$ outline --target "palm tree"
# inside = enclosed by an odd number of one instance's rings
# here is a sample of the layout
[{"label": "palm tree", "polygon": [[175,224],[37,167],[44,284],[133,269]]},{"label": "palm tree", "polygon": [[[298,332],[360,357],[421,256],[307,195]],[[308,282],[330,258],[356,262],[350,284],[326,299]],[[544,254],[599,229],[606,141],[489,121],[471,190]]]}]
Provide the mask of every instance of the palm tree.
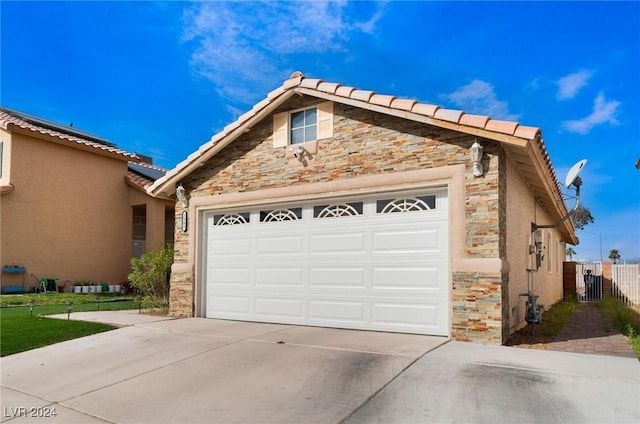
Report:
[{"label": "palm tree", "polygon": [[566,255],[570,256],[569,257],[569,260],[572,261],[572,256],[577,254],[575,250],[571,247],[567,247],[566,250]]},{"label": "palm tree", "polygon": [[619,259],[620,260],[621,257],[618,250],[616,249],[611,249],[609,255],[609,259],[611,259],[612,260],[615,265]]}]

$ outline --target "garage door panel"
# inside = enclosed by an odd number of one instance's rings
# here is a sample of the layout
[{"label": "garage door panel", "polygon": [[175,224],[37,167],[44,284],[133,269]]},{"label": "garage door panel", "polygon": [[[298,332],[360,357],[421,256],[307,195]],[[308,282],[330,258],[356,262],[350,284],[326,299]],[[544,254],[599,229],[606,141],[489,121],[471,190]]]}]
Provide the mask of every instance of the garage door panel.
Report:
[{"label": "garage door panel", "polygon": [[440,283],[441,279],[440,271],[441,267],[436,266],[430,267],[419,267],[400,266],[396,267],[375,267],[373,270],[373,288],[396,290],[400,289],[409,290],[443,290]]},{"label": "garage door panel", "polygon": [[215,311],[215,315],[218,317],[232,316],[237,317],[242,317],[248,315],[250,311],[251,300],[250,296],[243,296],[219,295],[213,296],[209,296],[208,303],[209,311]]},{"label": "garage door panel", "polygon": [[310,251],[312,254],[323,253],[330,253],[338,251],[345,253],[365,253],[365,234],[361,233],[340,233],[342,234],[326,235],[310,235]]},{"label": "garage door panel", "polygon": [[224,267],[215,267],[213,272],[209,280],[209,283],[215,286],[227,285],[234,286],[244,285],[248,286],[250,284],[251,268],[247,267],[242,268],[238,267],[222,268]]},{"label": "garage door panel", "polygon": [[252,245],[252,238],[233,238],[231,239],[216,239],[214,243],[213,240],[209,240],[209,254],[212,255],[224,256],[231,255],[247,255],[251,253]]},{"label": "garage door panel", "polygon": [[280,267],[276,268],[268,267],[256,267],[256,286],[302,286],[304,267]]},{"label": "garage door panel", "polygon": [[323,322],[329,325],[342,322],[359,323],[365,324],[365,303],[360,301],[354,301],[319,299],[319,300],[309,300],[309,315],[308,317],[310,321]]},{"label": "garage door panel", "polygon": [[440,325],[439,318],[439,306],[437,303],[423,304],[409,304],[406,302],[399,302],[395,303],[387,302],[374,302],[372,306],[372,322],[381,326],[387,326],[401,328],[412,328],[418,326],[426,326],[437,329]]},{"label": "garage door panel", "polygon": [[257,318],[271,319],[281,317],[296,318],[294,319],[303,320],[303,299],[287,299],[267,297],[256,297],[255,302],[255,312]]},{"label": "garage door panel", "polygon": [[365,288],[365,275],[366,269],[363,267],[354,268],[342,267],[328,267],[320,268],[314,267],[309,269],[309,283],[310,287],[334,288],[338,289],[343,288]]},{"label": "garage door panel", "polygon": [[417,231],[410,229],[405,230],[387,231],[374,231],[373,236],[373,252],[379,254],[384,254],[392,252],[421,251],[419,252],[440,251],[442,244],[438,229]]},{"label": "garage door panel", "polygon": [[259,239],[258,238],[256,252],[258,255],[281,254],[300,254],[303,252],[304,242],[303,236],[281,237],[271,236],[273,237],[266,237]]}]

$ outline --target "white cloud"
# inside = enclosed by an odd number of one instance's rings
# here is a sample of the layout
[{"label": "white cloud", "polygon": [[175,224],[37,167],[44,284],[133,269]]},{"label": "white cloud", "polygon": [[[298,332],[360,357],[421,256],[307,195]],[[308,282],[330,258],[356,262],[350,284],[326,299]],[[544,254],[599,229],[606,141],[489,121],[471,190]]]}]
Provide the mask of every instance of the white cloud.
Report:
[{"label": "white cloud", "polygon": [[479,80],[475,80],[470,83],[449,94],[442,95],[441,97],[453,103],[468,113],[488,115],[495,119],[499,119],[515,121],[519,120],[519,115],[513,114],[509,112],[507,102],[498,100],[496,94],[492,85],[484,81]]},{"label": "white cloud", "polygon": [[362,20],[351,18],[347,2],[314,1],[310,2],[208,2],[198,3],[184,15],[185,26],[184,42],[193,44],[194,48],[191,58],[191,65],[196,73],[212,81],[222,97],[237,104],[247,105],[261,98],[281,80],[296,69],[291,67],[292,56],[301,53],[316,53],[342,51],[344,43],[352,32],[371,33],[381,16],[382,5],[371,16]]},{"label": "white cloud", "polygon": [[573,99],[577,93],[581,88],[585,87],[592,76],[594,72],[587,70],[581,70],[581,71],[570,74],[559,79],[557,83],[558,87],[557,98],[558,100]]},{"label": "white cloud", "polygon": [[600,92],[594,102],[592,113],[583,119],[565,121],[561,124],[567,131],[583,134],[589,133],[594,126],[607,123],[612,125],[616,125],[619,123],[616,117],[618,109],[621,103],[615,100],[606,100],[603,92]]}]

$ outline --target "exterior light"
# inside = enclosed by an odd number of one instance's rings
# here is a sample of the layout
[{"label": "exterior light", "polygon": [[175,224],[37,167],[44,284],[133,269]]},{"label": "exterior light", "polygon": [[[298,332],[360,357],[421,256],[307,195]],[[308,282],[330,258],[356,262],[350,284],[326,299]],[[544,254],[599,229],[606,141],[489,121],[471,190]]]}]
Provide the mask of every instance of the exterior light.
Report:
[{"label": "exterior light", "polygon": [[185,188],[184,188],[181,183],[176,189],[176,194],[177,198],[181,203],[184,208],[188,207],[188,201]]},{"label": "exterior light", "polygon": [[472,172],[475,177],[479,177],[483,175],[483,166],[481,162],[483,151],[483,147],[475,140],[473,145],[471,146],[470,151],[472,162],[473,169]]}]

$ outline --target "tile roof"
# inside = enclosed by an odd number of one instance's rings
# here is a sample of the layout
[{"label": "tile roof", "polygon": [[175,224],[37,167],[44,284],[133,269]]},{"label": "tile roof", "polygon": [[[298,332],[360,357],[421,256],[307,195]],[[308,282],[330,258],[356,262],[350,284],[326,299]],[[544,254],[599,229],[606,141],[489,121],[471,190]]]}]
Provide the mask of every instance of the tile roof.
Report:
[{"label": "tile roof", "polygon": [[0,107],[0,127],[9,130],[12,128],[18,128],[29,132],[54,138],[66,145],[92,150],[98,153],[133,161],[140,160],[136,155],[125,151],[118,148],[112,143],[90,134],[69,126],[65,126],[60,124],[37,117],[3,107]]},{"label": "tile roof", "polygon": [[166,169],[142,162],[137,163],[129,162],[127,175],[125,177],[125,181],[129,184],[146,192],[146,189],[152,185],[155,181],[165,175],[168,169]]},{"label": "tile roof", "polygon": [[[344,103],[476,136],[482,138],[500,141],[536,197],[553,218],[563,216],[567,209],[561,194],[559,183],[542,139],[540,128],[522,125],[518,122],[493,119],[489,116],[468,114],[461,110],[446,109],[434,104],[422,103],[416,100],[404,99],[346,86],[338,83],[305,77],[301,72],[294,72],[281,86],[272,91],[261,101],[231,124],[227,126],[150,187],[149,194],[156,195],[162,193],[171,194],[179,180],[200,166],[207,160],[238,137],[245,129],[272,113],[274,109],[296,93],[318,97],[337,102]],[[572,223],[567,219],[564,233],[568,240],[576,240]]]}]

